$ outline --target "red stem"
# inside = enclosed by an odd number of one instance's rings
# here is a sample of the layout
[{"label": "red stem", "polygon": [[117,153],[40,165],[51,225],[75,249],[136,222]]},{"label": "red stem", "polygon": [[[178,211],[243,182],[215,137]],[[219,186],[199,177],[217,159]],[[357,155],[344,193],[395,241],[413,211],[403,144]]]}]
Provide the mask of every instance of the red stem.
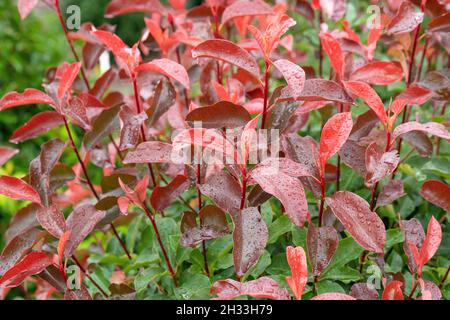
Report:
[{"label": "red stem", "polygon": [[449,265],[445,274],[439,285],[439,289],[442,289],[445,283],[450,271],[450,265]]},{"label": "red stem", "polygon": [[268,105],[269,85],[270,64],[267,60],[265,63],[265,74],[264,93],[264,101],[263,114],[262,118],[261,129],[265,129],[266,120],[267,114]]},{"label": "red stem", "polygon": [[[200,189],[201,179],[201,163],[197,164],[197,186],[198,200],[199,214],[202,209],[203,205],[202,204],[202,193]],[[210,276],[210,275],[207,256],[206,242],[204,239],[202,242],[202,252],[204,259],[204,265],[205,271],[208,277]],[[203,220],[201,216],[200,217],[200,226],[203,226]]]},{"label": "red stem", "polygon": [[326,185],[325,177],[323,176],[321,180],[321,196],[319,213],[318,218],[318,227],[320,228],[322,225],[323,221],[324,205],[325,201]]},{"label": "red stem", "polygon": [[246,198],[247,180],[246,172],[244,169],[243,175],[242,192],[241,199],[240,210],[243,210],[245,207]]},{"label": "red stem", "polygon": [[416,82],[420,81],[420,79],[424,63],[426,56],[426,52],[428,48],[429,42],[429,37],[426,37],[425,44],[424,43],[423,53],[420,61],[418,70],[416,76]]},{"label": "red stem", "polygon": [[[376,182],[372,190],[372,194],[371,201],[370,210],[372,211],[374,210],[377,198],[377,191],[379,183],[380,182]],[[385,152],[388,152],[390,148],[391,140],[391,134],[388,128],[386,128],[386,143]]]},{"label": "red stem", "polygon": [[[72,41],[69,36],[67,28],[63,16],[59,1],[55,1],[57,14],[62,28],[66,38],[67,42],[74,57],[77,62],[81,62],[81,61],[75,49]],[[93,186],[86,169],[83,161],[81,158],[73,140],[72,135],[69,128],[67,123],[67,119],[64,117],[65,126],[69,137],[71,141],[72,148],[75,152],[79,162],[82,167],[84,174],[93,193],[98,201],[99,197]],[[80,70],[87,89],[90,90],[90,85],[83,66],[81,66]],[[129,259],[131,260],[130,254],[120,238],[121,237],[117,237]],[[120,151],[117,147],[112,137],[110,135],[110,139],[116,148],[119,156],[121,160],[123,159],[122,155]],[[117,234],[115,228],[111,223],[111,227],[114,233]]]},{"label": "red stem", "polygon": [[126,249],[126,245],[125,244],[121,238],[118,232],[113,223],[110,224],[110,225],[113,232],[115,236],[118,240],[122,248],[124,248],[125,251],[127,256],[129,260],[132,260],[132,258],[128,250],[125,250]]},{"label": "red stem", "polygon": [[151,222],[157,238],[157,240],[163,253],[163,254],[165,261],[170,273],[175,286],[176,288],[177,284],[176,274],[170,262],[167,252],[163,243],[155,220],[149,209],[145,203],[142,203],[141,207]]},{"label": "red stem", "polygon": [[[64,115],[63,117],[64,123],[68,136],[71,146],[74,152],[81,167],[86,180],[92,193],[98,201],[100,198],[94,186],[88,173],[87,169],[76,145],[73,138],[67,119]],[[119,236],[113,224],[111,223],[110,225],[113,232],[120,244],[127,256],[130,260],[132,259],[130,254],[125,244]]]},{"label": "red stem", "polygon": [[[74,47],[72,40],[70,39],[68,30],[63,17],[62,11],[60,5],[60,1],[58,0],[56,2],[55,0],[57,14],[62,28],[63,30],[68,43],[71,51],[77,62],[81,61]],[[80,68],[82,76],[82,77],[84,81],[87,88],[89,89],[90,87],[89,82],[84,69],[83,67]]]},{"label": "red stem", "polygon": [[63,117],[64,123],[70,142],[72,148],[76,156],[81,167],[86,180],[93,194],[98,201],[100,198],[88,174],[86,167],[77,147],[76,146],[66,117],[64,115]]},{"label": "red stem", "polygon": [[[183,92],[185,100],[186,108],[187,109],[189,109],[189,97],[188,92],[186,88],[184,88]],[[177,47],[176,50],[177,63],[181,65],[181,57],[179,47]],[[175,32],[176,30],[176,26],[173,19],[171,19],[170,22],[172,30],[172,32]]]},{"label": "red stem", "polygon": [[407,299],[407,300],[411,300],[415,291],[416,291],[417,287],[419,283],[418,278],[416,281],[415,279],[413,286],[409,295]]},{"label": "red stem", "polygon": [[72,255],[72,259],[80,269],[83,273],[93,284],[101,293],[105,298],[108,298],[108,295],[100,286],[88,273],[77,259],[73,256]]},{"label": "red stem", "polygon": [[[140,114],[142,111],[139,92],[137,82],[136,76],[133,76],[132,79],[133,88],[135,101],[138,114]],[[151,163],[148,163],[148,166],[153,186],[156,187],[157,185],[155,176],[152,165]],[[142,139],[145,143],[147,140],[145,128],[145,125],[144,124],[140,126]]]},{"label": "red stem", "polygon": [[[323,76],[323,57],[324,57],[323,53],[323,49],[322,44],[320,38],[319,39],[319,77],[322,78]],[[321,9],[318,10],[319,14],[319,32],[320,34],[321,25],[323,22],[323,14]]]},{"label": "red stem", "polygon": [[[412,77],[415,59],[419,36],[421,26],[421,22],[415,29],[413,46],[410,59],[409,66],[408,76],[406,84],[408,88],[411,85],[412,81]],[[403,111],[402,120],[402,124],[406,122],[408,117],[409,110],[409,106],[406,106]],[[400,155],[402,144],[402,139],[399,139],[398,146],[398,152]],[[422,6],[421,8],[422,12],[426,9]],[[393,176],[394,178],[396,170],[393,175]]]}]

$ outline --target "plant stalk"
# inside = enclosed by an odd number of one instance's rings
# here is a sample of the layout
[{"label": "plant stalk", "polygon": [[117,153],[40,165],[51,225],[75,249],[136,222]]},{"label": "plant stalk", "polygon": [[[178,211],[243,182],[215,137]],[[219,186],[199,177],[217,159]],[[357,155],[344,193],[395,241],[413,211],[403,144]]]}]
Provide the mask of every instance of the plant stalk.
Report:
[{"label": "plant stalk", "polygon": [[[201,179],[201,163],[197,164],[197,185],[198,203],[199,213],[200,213],[203,207],[202,202],[202,193],[200,189]],[[210,275],[208,263],[207,254],[206,242],[204,239],[202,242],[202,252],[204,260],[204,266],[206,274],[209,278]],[[201,216],[200,217],[200,225],[202,228],[203,224],[203,220]]]},{"label": "plant stalk", "polygon": [[[89,175],[86,167],[73,138],[67,119],[64,115],[63,117],[64,123],[69,139],[72,148],[77,158],[89,187],[92,193],[97,200],[101,200],[95,188]],[[111,222],[110,226],[113,232],[120,244],[130,261],[132,259],[130,254],[125,244],[119,235],[114,225]]]},{"label": "plant stalk", "polygon": [[76,258],[75,256],[72,256],[72,260],[75,262],[78,267],[83,273],[92,283],[101,293],[105,298],[108,298],[108,295],[101,287],[89,274],[86,270]]},{"label": "plant stalk", "polygon": [[262,118],[261,129],[265,129],[268,105],[269,85],[270,65],[270,64],[267,60],[265,63],[265,73],[264,92],[264,99],[263,114]]},{"label": "plant stalk", "polygon": [[[141,105],[139,92],[137,82],[136,76],[133,76],[132,79],[133,88],[135,101],[138,114],[139,114],[143,111]],[[156,188],[157,184],[155,176],[152,165],[151,163],[148,163],[148,166],[153,186]],[[140,128],[141,132],[141,135],[143,142],[146,142],[147,140],[144,123]]]},{"label": "plant stalk", "polygon": [[170,261],[165,247],[163,243],[161,238],[160,233],[155,220],[147,205],[148,204],[142,203],[142,209],[143,207],[145,213],[151,222],[157,238],[157,240],[163,253],[164,258],[167,266],[171,275],[173,282],[176,288],[178,286],[177,281],[176,274],[172,266]]}]

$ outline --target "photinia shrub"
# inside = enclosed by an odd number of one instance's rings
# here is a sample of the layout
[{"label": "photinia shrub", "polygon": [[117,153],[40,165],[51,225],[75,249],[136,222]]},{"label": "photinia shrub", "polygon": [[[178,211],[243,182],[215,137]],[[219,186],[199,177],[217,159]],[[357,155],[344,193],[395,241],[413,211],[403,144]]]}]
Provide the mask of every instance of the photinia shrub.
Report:
[{"label": "photinia shrub", "polygon": [[[265,299],[342,300],[450,299],[448,276],[450,266],[448,214],[450,210],[448,123],[446,108],[450,96],[449,45],[450,20],[446,1],[378,1],[374,15],[363,18],[369,1],[316,1],[208,0],[188,10],[186,1],[112,0],[104,13],[108,18],[135,12],[145,13],[145,27],[138,42],[129,46],[115,34],[115,25],[95,26],[89,22],[69,31],[58,0],[17,1],[22,20],[38,5],[44,4],[56,13],[72,54],[44,75],[42,88],[6,93],[0,101],[0,111],[46,105],[46,109],[23,121],[8,140],[19,147],[0,146],[0,166],[20,152],[20,144],[62,126],[66,134],[50,138],[30,160],[27,176],[0,175],[0,194],[23,204],[2,236],[5,244],[0,256],[0,299],[13,298],[21,294],[38,299],[232,299],[240,297]],[[112,66],[105,69],[102,57],[111,57]],[[77,162],[67,161],[69,152]]]}]

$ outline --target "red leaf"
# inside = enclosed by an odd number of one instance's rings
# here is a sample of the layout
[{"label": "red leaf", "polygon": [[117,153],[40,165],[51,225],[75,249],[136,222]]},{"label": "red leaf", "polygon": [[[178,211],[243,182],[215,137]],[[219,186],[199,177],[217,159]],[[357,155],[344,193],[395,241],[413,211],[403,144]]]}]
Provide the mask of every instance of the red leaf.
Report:
[{"label": "red leaf", "polygon": [[252,207],[243,210],[237,215],[233,217],[233,220],[235,227],[233,234],[233,240],[234,244],[233,251],[233,255],[234,267],[237,275],[241,277],[257,262],[268,241],[268,231],[267,226],[263,220],[257,208]]},{"label": "red leaf", "polygon": [[153,190],[150,201],[153,207],[156,211],[161,212],[171,204],[177,197],[181,195],[187,190],[190,185],[189,180],[185,176],[177,175],[167,186],[161,187],[157,187]]},{"label": "red leaf", "polygon": [[442,294],[439,287],[434,283],[430,281],[419,278],[418,280],[421,287],[422,296],[417,300],[441,300],[442,296]]},{"label": "red leaf", "polygon": [[383,124],[387,125],[388,121],[387,114],[382,101],[376,92],[367,84],[363,82],[355,81],[349,81],[344,83],[345,86],[350,92],[359,97],[373,110]]},{"label": "red leaf", "polygon": [[419,24],[423,21],[424,13],[420,12],[416,12],[415,6],[411,2],[407,1],[403,1],[398,10],[397,13],[387,26],[387,29],[389,33],[397,34],[409,32],[413,31]]},{"label": "red leaf", "polygon": [[402,136],[402,139],[409,143],[418,153],[420,156],[425,157],[429,157],[432,155],[433,151],[433,144],[431,140],[424,132],[418,131],[412,131],[407,133]]},{"label": "red leaf", "polygon": [[64,300],[76,300],[87,301],[92,300],[92,298],[87,288],[83,285],[82,285],[80,289],[76,290],[71,290],[67,289],[64,295]]},{"label": "red leaf", "polygon": [[366,147],[357,142],[353,140],[349,139],[342,147],[339,153],[342,162],[348,166],[356,171],[361,176],[365,177],[367,171],[365,161]]},{"label": "red leaf", "polygon": [[265,58],[266,62],[269,62],[272,51],[275,50],[279,43],[281,38],[290,28],[296,24],[295,20],[294,20],[285,14],[276,14],[270,21],[266,28],[264,33],[263,33],[252,25],[248,25],[248,29],[252,34],[259,46]]},{"label": "red leaf", "polygon": [[117,72],[116,70],[111,68],[107,71],[99,78],[96,81],[89,93],[98,99],[102,98],[106,91],[111,85],[117,77]]},{"label": "red leaf", "polygon": [[44,229],[48,231],[52,235],[57,238],[59,238],[63,235],[66,230],[66,225],[64,216],[60,210],[55,206],[53,205],[49,207],[43,207],[39,210],[38,210],[36,215],[38,221]]},{"label": "red leaf", "polygon": [[138,145],[135,151],[132,151],[128,153],[123,162],[124,164],[137,163],[171,163],[172,147],[170,144],[158,141],[147,141],[149,142],[144,142]]},{"label": "red leaf", "polygon": [[284,59],[279,59],[273,63],[276,68],[282,73],[288,84],[288,86],[282,89],[280,97],[278,99],[282,100],[291,99],[295,99],[301,96],[305,83],[305,72],[301,67],[294,63]]},{"label": "red leaf", "polygon": [[226,161],[230,159],[234,160],[236,157],[234,145],[224,137],[220,131],[215,129],[195,128],[190,129],[182,130],[173,138],[173,148],[174,152],[172,158],[175,162],[184,164],[188,161],[190,161],[190,157],[186,158],[182,151],[190,150],[191,146],[196,146],[200,148],[209,149],[205,152],[202,154],[209,159],[203,159],[206,163],[210,163],[216,159],[221,160],[225,157],[229,157]]},{"label": "red leaf", "polygon": [[282,167],[272,166],[266,166],[262,165],[254,168],[251,172],[251,178],[259,184],[264,191],[278,198],[283,205],[292,223],[293,223],[299,227],[302,227],[308,215],[308,204],[303,186],[299,179],[287,174],[281,170],[278,170]]},{"label": "red leaf", "polygon": [[0,111],[10,108],[24,105],[35,104],[46,104],[55,107],[56,105],[52,98],[46,94],[38,90],[34,89],[26,89],[23,93],[11,92],[5,95],[0,101]]},{"label": "red leaf", "polygon": [[80,243],[92,232],[97,224],[105,217],[106,212],[97,210],[94,206],[87,204],[89,205],[83,205],[76,208],[74,210],[68,218],[66,224],[67,222],[67,229],[71,231],[70,237],[66,245],[64,254],[66,258],[71,257],[77,248]]},{"label": "red leaf", "polygon": [[445,126],[439,123],[431,122],[423,124],[416,122],[406,122],[408,123],[401,124],[396,127],[393,133],[393,141],[402,135],[409,132],[414,131],[421,131],[450,141],[450,135],[448,131]]},{"label": "red leaf", "polygon": [[5,233],[6,244],[8,244],[11,240],[35,227],[39,226],[36,217],[36,213],[41,206],[33,203],[17,211],[11,219],[9,226]]},{"label": "red leaf", "polygon": [[329,33],[320,33],[320,38],[323,49],[327,54],[330,60],[332,66],[336,72],[339,79],[343,80],[344,68],[344,56],[340,45],[338,41]]},{"label": "red leaf", "polygon": [[450,12],[447,12],[443,14],[437,17],[436,17],[428,23],[426,31],[427,33],[438,32],[442,32],[442,33],[446,32],[450,32]]},{"label": "red leaf", "polygon": [[421,249],[420,255],[422,264],[425,265],[434,255],[438,249],[442,240],[442,230],[439,222],[432,216],[429,222],[426,236]]},{"label": "red leaf", "polygon": [[333,213],[345,227],[355,240],[360,245],[367,250],[382,254],[386,237],[386,230],[383,222],[375,212],[371,211],[369,205],[364,199],[353,193],[346,191],[340,191],[335,193],[332,197],[326,199],[326,201]]},{"label": "red leaf", "polygon": [[98,30],[91,33],[105,44],[108,48],[114,55],[118,61],[117,61],[121,67],[127,67],[129,72],[132,74],[134,73],[136,68],[139,64],[140,59],[139,52],[137,45],[130,49],[118,36],[113,33],[106,31]]},{"label": "red leaf", "polygon": [[351,99],[342,87],[337,83],[333,81],[322,79],[315,78],[317,79],[310,79],[306,80],[301,96],[297,98],[297,100],[304,101],[331,101],[343,103],[352,103]]},{"label": "red leaf", "polygon": [[19,150],[17,149],[12,148],[8,147],[0,147],[0,166],[2,166],[8,161],[15,155],[19,153]]},{"label": "red leaf", "polygon": [[0,287],[11,288],[19,286],[24,280],[30,276],[37,274],[41,272],[53,263],[53,255],[47,253],[41,252],[32,252],[17,264],[6,272],[0,280]]},{"label": "red leaf", "polygon": [[276,281],[268,277],[262,277],[252,281],[242,283],[231,279],[216,281],[211,288],[211,295],[217,295],[217,300],[228,300],[236,298],[240,296],[247,295],[256,298],[262,299],[285,300],[290,300],[290,296],[286,289],[281,289]]},{"label": "red leaf", "polygon": [[311,222],[308,228],[307,238],[307,242],[308,254],[310,259],[313,276],[319,276],[323,270],[328,266],[338,246],[339,240],[338,234],[334,228],[330,226],[315,228]]},{"label": "red leaf", "polygon": [[404,296],[402,291],[402,287],[403,283],[399,281],[393,280],[395,281],[390,282],[385,288],[382,295],[382,300],[404,300]]},{"label": "red leaf", "polygon": [[63,117],[59,113],[52,111],[45,111],[39,113],[34,116],[27,122],[15,131],[11,137],[10,136],[10,141],[14,143],[18,143],[32,139],[54,128],[64,124]]},{"label": "red leaf", "polygon": [[230,213],[234,219],[240,212],[240,207],[242,188],[238,181],[234,178],[228,173],[224,171],[219,171],[219,172],[207,178],[205,182],[199,186],[202,193],[212,199],[219,207],[225,211]]},{"label": "red leaf", "polygon": [[127,197],[119,197],[117,200],[118,205],[120,212],[124,215],[128,215],[128,210],[130,202],[130,199]]},{"label": "red leaf", "polygon": [[161,5],[160,1],[152,0],[112,0],[108,5],[105,13],[105,17],[110,18],[119,15],[136,12],[153,13],[155,12],[160,13],[165,13],[166,9]]},{"label": "red leaf", "polygon": [[197,214],[193,212],[187,212],[182,215],[181,227],[182,237],[180,241],[181,245],[188,247],[194,247],[203,241],[216,239],[224,236],[229,233],[228,225],[225,213],[219,208],[213,205],[209,205],[202,208],[199,214],[201,223],[199,227],[196,220]]},{"label": "red leaf", "polygon": [[348,138],[351,132],[353,124],[351,114],[349,113],[339,113],[330,118],[324,126],[322,132],[320,142],[320,149],[319,164],[322,176],[324,175],[326,162],[335,154],[338,152]]},{"label": "red leaf", "polygon": [[329,293],[324,293],[314,297],[310,300],[357,300],[351,296],[344,294],[335,292],[331,292]]},{"label": "red leaf", "polygon": [[120,112],[119,115],[123,123],[120,139],[120,144],[119,148],[121,151],[133,148],[138,144],[140,138],[141,132],[141,128],[148,116],[145,113],[137,114],[127,106],[124,106]]},{"label": "red leaf", "polygon": [[369,188],[373,187],[375,184],[395,171],[399,163],[400,159],[399,155],[397,150],[387,152],[383,152],[383,148],[379,146],[375,141],[368,146],[366,150],[365,157],[366,168],[365,183]]},{"label": "red leaf", "polygon": [[22,20],[26,18],[38,3],[40,1],[38,0],[19,0],[18,3],[18,7],[20,16]]},{"label": "red leaf", "polygon": [[295,247],[288,246],[286,252],[287,256],[287,260],[291,270],[291,276],[286,277],[286,280],[295,296],[297,300],[301,300],[301,297],[305,288],[308,278],[308,272],[307,268],[306,255],[304,249],[301,247]]},{"label": "red leaf", "polygon": [[147,194],[147,190],[150,177],[150,176],[151,175],[147,174],[140,180],[139,180],[133,188],[131,188],[125,183],[124,183],[120,177],[118,177],[118,181],[120,186],[124,192],[125,192],[127,197],[133,202],[138,205],[142,204],[146,200]]},{"label": "red leaf", "polygon": [[383,186],[379,194],[377,199],[376,208],[380,207],[385,206],[392,203],[396,200],[406,195],[405,191],[404,193],[403,181],[399,180],[391,180],[387,184]]},{"label": "red leaf", "polygon": [[21,200],[30,201],[39,204],[41,204],[40,196],[39,195],[34,188],[22,180],[14,177],[6,176],[0,176],[0,194],[12,199],[17,200]]},{"label": "red leaf", "polygon": [[446,184],[440,181],[434,180],[427,180],[422,186],[420,191],[420,195],[426,200],[431,203],[443,209],[447,212],[450,212],[450,187]]},{"label": "red leaf", "polygon": [[401,80],[404,75],[403,70],[399,62],[381,61],[373,61],[366,64],[352,72],[350,79],[354,81],[360,81],[365,82],[372,85],[388,85],[396,82]]},{"label": "red leaf", "polygon": [[195,109],[186,116],[186,121],[192,126],[194,126],[194,122],[201,122],[202,128],[232,128],[243,127],[251,120],[251,116],[245,108],[227,101],[221,101],[211,106],[208,106]]},{"label": "red leaf", "polygon": [[379,295],[377,290],[373,288],[370,288],[368,284],[366,283],[354,283],[356,284],[352,285],[350,295],[357,299],[358,300],[379,300]]},{"label": "red leaf", "polygon": [[85,131],[89,131],[92,129],[89,117],[88,116],[88,112],[87,107],[82,99],[78,97],[71,97],[65,109],[67,115],[72,119],[73,123],[84,129]]},{"label": "red leaf", "polygon": [[418,268],[414,254],[411,249],[411,244],[415,246],[416,249],[420,249],[422,246],[425,239],[425,233],[421,224],[416,218],[413,218],[409,220],[404,220],[400,221],[400,227],[404,234],[405,238],[404,245],[403,243],[403,248],[408,258],[408,267],[412,273],[416,273]]},{"label": "red leaf", "polygon": [[78,63],[69,64],[65,67],[64,72],[61,77],[61,80],[59,81],[57,94],[59,99],[61,100],[71,88],[79,72],[81,67],[81,62],[76,62]]},{"label": "red leaf", "polygon": [[[435,96],[435,93],[432,91],[423,87],[417,85],[413,85],[409,87],[403,92],[396,97],[395,100],[403,100],[409,105],[419,105],[423,104]],[[394,112],[395,112],[392,108],[390,109]]]},{"label": "red leaf", "polygon": [[32,247],[41,239],[44,234],[40,231],[35,228],[31,228],[21,233],[9,241],[1,253],[0,258],[0,276],[2,276],[5,272],[11,268],[26,254],[31,251]]},{"label": "red leaf", "polygon": [[230,41],[218,39],[212,40],[207,40],[203,42],[196,47],[192,51],[192,58],[201,58],[205,57],[210,58],[221,60],[236,66],[248,72],[259,79],[260,75],[260,72],[258,64],[254,58],[246,51]]},{"label": "red leaf", "polygon": [[171,60],[163,58],[164,59],[155,59],[150,62],[142,64],[138,67],[137,66],[136,72],[146,71],[158,73],[166,76],[179,82],[188,90],[190,89],[189,77],[188,74],[183,66]]},{"label": "red leaf", "polygon": [[62,259],[63,259],[66,246],[70,238],[71,234],[71,230],[66,230],[62,235],[59,240],[57,249],[59,260],[60,258],[60,264],[62,264]]},{"label": "red leaf", "polygon": [[230,5],[226,7],[222,14],[221,23],[224,24],[230,20],[237,17],[250,16],[255,16],[270,15],[274,13],[270,5],[260,0],[240,0],[234,2]]}]

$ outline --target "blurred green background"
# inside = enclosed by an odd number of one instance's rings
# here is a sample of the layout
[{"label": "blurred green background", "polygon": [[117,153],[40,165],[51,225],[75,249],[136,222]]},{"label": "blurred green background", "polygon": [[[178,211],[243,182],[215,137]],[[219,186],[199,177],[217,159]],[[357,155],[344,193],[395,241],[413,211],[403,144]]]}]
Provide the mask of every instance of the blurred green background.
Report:
[{"label": "blurred green background", "polygon": [[[42,80],[48,68],[56,66],[65,61],[73,62],[73,58],[61,28],[56,14],[44,5],[40,5],[22,22],[20,18],[15,0],[0,0],[0,97],[11,91],[21,92],[27,88],[33,88],[42,89]],[[33,105],[2,111],[0,115],[0,145],[20,148],[21,152],[5,165],[0,168],[0,175],[12,175],[21,177],[27,174],[29,162],[39,154],[41,144],[51,137],[61,137],[65,139],[65,131],[61,129],[55,129],[44,135],[16,146],[8,142],[9,138],[16,129],[30,119],[32,115],[49,108]],[[81,23],[89,21],[98,26],[104,23],[114,24],[117,26],[116,33],[130,46],[138,40],[144,27],[143,14],[129,14],[112,19],[107,19],[103,17],[105,9],[110,0],[61,0],[62,11],[66,13],[66,8],[70,5],[78,5],[81,9]],[[12,214],[16,212],[21,204],[0,195],[0,250],[3,246],[2,237]],[[201,0],[190,0],[187,6],[193,6]]]},{"label": "blurred green background", "polygon": [[[58,65],[64,61],[72,62],[73,58],[55,13],[43,5],[38,6],[24,21],[20,20],[15,0],[0,0],[0,97],[11,91],[21,92],[27,88],[33,88],[42,89],[42,80],[48,68]],[[39,154],[41,144],[50,138],[56,136],[65,137],[65,131],[61,129],[56,129],[35,139],[20,144],[20,146],[15,146],[8,141],[14,130],[31,118],[31,116],[47,108],[43,106],[33,105],[2,111],[0,115],[0,145],[20,148],[21,152],[0,169],[0,176],[5,174],[21,177],[27,174],[29,162]],[[97,25],[108,23],[117,24],[117,32],[129,45],[137,41],[144,26],[143,14],[132,14],[112,19],[104,19],[103,14],[106,6],[110,0],[61,0],[63,13],[68,5],[80,5],[82,22],[90,21]],[[0,195],[0,248],[3,247],[2,238],[11,215],[16,212],[21,204],[16,201],[11,201]]]}]

